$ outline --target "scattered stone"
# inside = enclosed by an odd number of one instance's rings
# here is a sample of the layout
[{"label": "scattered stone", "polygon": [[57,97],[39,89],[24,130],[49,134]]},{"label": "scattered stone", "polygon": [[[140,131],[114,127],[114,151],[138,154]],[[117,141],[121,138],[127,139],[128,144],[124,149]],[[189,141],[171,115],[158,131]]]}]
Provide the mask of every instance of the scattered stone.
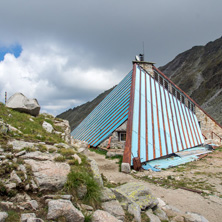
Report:
[{"label": "scattered stone", "polygon": [[5,184],[5,187],[10,190],[16,188],[16,183],[8,183],[10,184]]},{"label": "scattered stone", "polygon": [[70,146],[64,143],[58,143],[60,144],[55,144],[55,146],[62,147],[66,149],[69,149],[70,147]]},{"label": "scattered stone", "polygon": [[81,164],[82,162],[81,158],[76,154],[75,155],[74,153],[73,158],[78,161],[78,164]]},{"label": "scattered stone", "polygon": [[79,148],[78,151],[78,153],[81,153],[85,155],[87,154],[88,150],[87,148]]},{"label": "scattered stone", "polygon": [[8,217],[8,213],[6,212],[0,212],[0,222],[4,222],[7,217]]},{"label": "scattered stone", "polygon": [[6,159],[6,156],[5,155],[1,155],[0,158],[2,160]]},{"label": "scattered stone", "polygon": [[89,211],[93,211],[93,207],[90,206],[85,204],[81,204],[81,208],[84,210]]},{"label": "scattered stone", "polygon": [[188,222],[209,222],[206,218],[201,215],[197,214],[198,213],[186,212],[186,216],[187,215],[190,217],[185,217],[185,221]]},{"label": "scattered stone", "polygon": [[121,220],[119,220],[113,216],[109,213],[105,211],[100,210],[96,210],[93,215],[92,218],[92,222],[121,222]]},{"label": "scattered stone", "polygon": [[26,201],[31,201],[31,198],[28,194],[24,193],[25,194],[18,193],[16,196],[11,198],[11,201],[17,202],[18,203]]},{"label": "scattered stone", "polygon": [[29,99],[26,97],[21,93],[16,93],[10,97],[6,103],[6,107],[8,107],[18,111],[27,113],[32,115],[35,116],[39,115],[40,107],[37,100],[35,99]]},{"label": "scattered stone", "polygon": [[8,209],[13,209],[13,205],[14,206],[12,202],[6,201],[1,201],[0,204],[1,207]]},{"label": "scattered stone", "polygon": [[31,201],[21,203],[21,204],[25,209],[32,210],[37,210],[39,206],[36,200],[29,200]]},{"label": "scattered stone", "polygon": [[20,218],[21,222],[28,222],[26,221],[30,218],[36,218],[36,217],[35,213],[28,213],[24,214],[21,214],[21,220]]},{"label": "scattered stone", "polygon": [[22,141],[23,140],[11,140],[13,141],[9,141],[8,144],[8,145],[12,145],[13,147],[13,149],[18,150],[20,150],[26,147],[29,147],[34,148],[34,143]]},{"label": "scattered stone", "polygon": [[142,210],[149,208],[153,208],[154,207],[158,204],[158,200],[153,196],[150,190],[146,184],[138,182],[131,182],[112,189],[112,190],[115,194],[118,200],[122,202],[133,203],[137,203],[135,204],[139,205]]},{"label": "scattered stone", "polygon": [[41,161],[52,160],[56,157],[61,156],[60,154],[53,154],[43,153],[39,151],[34,151],[36,152],[31,152],[27,153],[20,158],[25,159],[30,159],[37,160]]},{"label": "scattered stone", "polygon": [[25,162],[31,166],[36,181],[40,189],[40,191],[44,190],[48,190],[52,191],[61,189],[64,185],[66,181],[68,173],[70,172],[70,168],[69,164],[65,163],[56,162],[48,161],[25,160]]},{"label": "scattered stone", "polygon": [[14,127],[8,124],[9,130],[9,131],[14,132],[21,134],[23,134],[21,131]]},{"label": "scattered stone", "polygon": [[115,194],[112,192],[112,190],[106,187],[104,187],[102,191],[101,200],[103,202],[112,201],[110,200],[115,200],[116,198]]},{"label": "scattered stone", "polygon": [[15,154],[15,157],[18,157],[23,155],[26,154],[26,150],[23,150]]},{"label": "scattered stone", "polygon": [[174,217],[171,219],[171,222],[184,222],[184,217],[180,215],[178,215]]},{"label": "scattered stone", "polygon": [[60,199],[71,200],[72,199],[72,195],[47,195],[43,196],[43,199],[46,199],[44,200],[49,199]]},{"label": "scattered stone", "polygon": [[49,123],[45,121],[44,121],[42,125],[42,126],[47,132],[52,133],[53,131],[53,126]]},{"label": "scattered stone", "polygon": [[87,186],[82,184],[83,185],[78,186],[77,189],[77,195],[79,199],[83,199],[87,193]]},{"label": "scattered stone", "polygon": [[38,218],[28,218],[27,222],[44,222],[42,219]]},{"label": "scattered stone", "polygon": [[161,221],[158,216],[155,215],[147,211],[146,210],[146,214],[148,217],[150,222],[161,222]]},{"label": "scattered stone", "polygon": [[94,178],[101,188],[102,186],[103,188],[103,181],[99,171],[99,169],[96,161],[90,158],[88,158],[90,161],[91,168],[93,172]]},{"label": "scattered stone", "polygon": [[138,222],[141,222],[141,211],[140,206],[135,203],[130,203],[132,204],[129,204],[128,208],[128,212],[133,215],[134,215],[134,219]]},{"label": "scattered stone", "polygon": [[38,186],[36,184],[34,180],[29,181],[31,182],[31,187],[34,191],[38,190]]},{"label": "scattered stone", "polygon": [[113,200],[106,202],[102,203],[102,206],[103,210],[108,212],[115,217],[120,220],[124,221],[125,215],[125,214],[120,204],[117,200]]},{"label": "scattered stone", "polygon": [[165,206],[166,206],[166,204],[161,198],[157,198],[158,202],[158,206],[161,208]]},{"label": "scattered stone", "polygon": [[130,173],[131,172],[131,168],[129,163],[122,163],[121,166],[121,172],[126,173]]},{"label": "scattered stone", "polygon": [[52,219],[53,220],[63,216],[65,217],[67,222],[84,222],[84,217],[81,211],[80,211],[74,207],[71,201],[59,199],[60,200],[52,200],[48,202],[48,211],[47,218],[48,220]]},{"label": "scattered stone", "polygon": [[166,220],[167,221],[168,220],[168,216],[167,216],[166,212],[164,212],[161,208],[157,206],[157,207],[154,208],[153,213],[158,216],[160,220]]},{"label": "scattered stone", "polygon": [[10,180],[16,182],[18,184],[22,183],[22,181],[19,176],[18,176],[14,170],[13,170],[10,175]]},{"label": "scattered stone", "polygon": [[7,134],[9,130],[9,128],[8,124],[6,124],[2,121],[0,121],[0,133],[5,134]]}]

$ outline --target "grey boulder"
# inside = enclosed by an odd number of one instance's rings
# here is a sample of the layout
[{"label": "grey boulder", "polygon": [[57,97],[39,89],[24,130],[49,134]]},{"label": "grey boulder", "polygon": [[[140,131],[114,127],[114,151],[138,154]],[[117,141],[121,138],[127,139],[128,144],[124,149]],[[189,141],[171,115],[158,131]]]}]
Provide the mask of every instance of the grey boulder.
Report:
[{"label": "grey boulder", "polygon": [[39,115],[40,110],[40,106],[37,100],[38,99],[29,99],[21,93],[15,93],[15,94],[11,96],[8,100],[6,104],[6,107],[11,108],[20,112],[24,112],[29,114],[35,116]]}]

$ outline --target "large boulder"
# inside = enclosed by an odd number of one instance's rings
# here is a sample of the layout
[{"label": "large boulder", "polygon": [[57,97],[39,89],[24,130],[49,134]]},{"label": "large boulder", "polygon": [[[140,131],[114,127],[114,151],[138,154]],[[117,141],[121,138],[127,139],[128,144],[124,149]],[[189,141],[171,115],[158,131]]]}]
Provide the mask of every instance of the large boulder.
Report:
[{"label": "large boulder", "polygon": [[11,108],[18,111],[27,113],[31,115],[36,116],[39,114],[40,110],[40,106],[37,100],[38,99],[29,99],[21,93],[15,93],[15,94],[11,96],[8,100],[6,104],[6,107]]}]

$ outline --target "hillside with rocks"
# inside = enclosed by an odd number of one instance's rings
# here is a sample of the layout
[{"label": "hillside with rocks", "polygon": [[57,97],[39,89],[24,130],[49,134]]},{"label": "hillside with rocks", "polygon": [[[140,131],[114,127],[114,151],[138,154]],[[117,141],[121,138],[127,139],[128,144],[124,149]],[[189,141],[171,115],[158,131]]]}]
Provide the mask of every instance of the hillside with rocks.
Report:
[{"label": "hillside with rocks", "polygon": [[[99,154],[100,157],[93,156],[93,152],[89,151],[87,143],[73,140],[70,135],[70,128],[68,121],[56,118],[48,114],[42,114],[35,116],[7,108],[4,104],[0,103],[0,215],[0,222],[51,222],[55,221],[60,222],[81,222],[85,221],[100,222],[114,222],[123,221],[127,222],[136,221],[140,222],[151,221],[167,221],[206,222],[208,220],[197,212],[188,212],[179,210],[175,207],[166,203],[161,199],[153,194],[149,184],[144,180],[137,179],[125,181],[124,177],[129,175],[116,171],[116,160],[112,159],[105,159]],[[100,170],[107,166],[108,164],[113,176],[121,174],[122,180],[111,181],[108,177],[100,174]],[[114,161],[113,166],[110,166],[108,161]],[[102,168],[98,164],[102,159]]]},{"label": "hillside with rocks", "polygon": [[177,56],[170,62],[164,66],[160,67],[159,69],[201,106],[204,110],[210,114],[218,123],[222,124],[222,37],[216,40],[208,43],[204,46],[196,46],[182,53]]}]

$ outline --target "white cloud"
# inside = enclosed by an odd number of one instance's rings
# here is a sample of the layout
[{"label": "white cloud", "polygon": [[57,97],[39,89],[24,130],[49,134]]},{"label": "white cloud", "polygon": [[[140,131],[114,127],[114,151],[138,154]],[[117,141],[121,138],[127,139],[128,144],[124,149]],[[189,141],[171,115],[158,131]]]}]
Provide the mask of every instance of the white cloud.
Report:
[{"label": "white cloud", "polygon": [[[18,91],[30,98],[37,98],[42,108],[42,111],[46,111],[54,114],[59,114],[60,111],[88,101],[88,98],[93,99],[98,93],[108,89],[116,84],[121,80],[121,76],[118,77],[118,72],[115,70],[107,70],[95,67],[90,68],[87,67],[87,63],[80,68],[79,64],[84,64],[76,54],[74,53],[70,55],[68,49],[51,44],[45,44],[40,47],[35,47],[27,48],[23,46],[23,50],[20,57],[16,58],[11,54],[6,54],[4,60],[0,64],[0,100],[4,102],[4,92],[7,92],[9,97]],[[75,58],[71,63],[69,58]],[[85,56],[84,60],[87,60]]]}]

